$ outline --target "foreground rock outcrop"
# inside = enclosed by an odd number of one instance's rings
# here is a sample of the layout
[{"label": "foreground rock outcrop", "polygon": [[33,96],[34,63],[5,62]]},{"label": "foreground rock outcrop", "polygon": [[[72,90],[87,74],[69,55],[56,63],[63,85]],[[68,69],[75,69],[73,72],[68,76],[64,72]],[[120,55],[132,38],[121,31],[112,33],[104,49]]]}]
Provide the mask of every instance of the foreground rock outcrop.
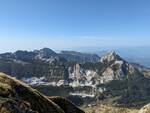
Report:
[{"label": "foreground rock outcrop", "polygon": [[141,108],[139,112],[137,113],[150,113],[150,103]]},{"label": "foreground rock outcrop", "polygon": [[[0,113],[84,113],[83,111],[78,108],[68,101],[66,99],[64,103],[61,101],[65,99],[59,98],[56,99],[55,97],[51,98],[49,98],[38,92],[37,90],[33,89],[29,86],[3,73],[0,73]],[[63,104],[58,104],[61,103]]]}]

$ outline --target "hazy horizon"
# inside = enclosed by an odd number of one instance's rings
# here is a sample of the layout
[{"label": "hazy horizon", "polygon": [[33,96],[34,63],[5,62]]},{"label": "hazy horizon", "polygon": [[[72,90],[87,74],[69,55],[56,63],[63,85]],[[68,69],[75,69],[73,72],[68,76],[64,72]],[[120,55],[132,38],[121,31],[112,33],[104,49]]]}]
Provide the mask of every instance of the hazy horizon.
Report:
[{"label": "hazy horizon", "polygon": [[[64,38],[58,39],[44,39],[44,38],[40,40],[36,39],[35,40],[27,39],[5,39],[1,39],[0,49],[0,53],[7,52],[14,52],[18,50],[25,50],[30,51],[38,49],[40,49],[45,48],[43,47],[49,48],[55,51],[66,50],[71,50],[83,52],[91,52],[107,50],[115,50],[121,48],[119,49],[129,48],[127,49],[138,48],[138,49],[140,48],[144,50],[146,48],[150,48],[150,45],[140,45],[141,42],[134,44],[135,43],[134,41],[136,40],[130,40],[130,44],[125,38],[125,40],[119,39],[118,40],[114,39],[101,39],[95,38],[97,39],[87,38],[82,37],[84,38],[74,39],[62,39]],[[149,43],[149,41],[145,40],[144,39],[145,43]],[[115,41],[115,43],[112,43],[112,41]],[[122,43],[119,42],[122,40]]]}]

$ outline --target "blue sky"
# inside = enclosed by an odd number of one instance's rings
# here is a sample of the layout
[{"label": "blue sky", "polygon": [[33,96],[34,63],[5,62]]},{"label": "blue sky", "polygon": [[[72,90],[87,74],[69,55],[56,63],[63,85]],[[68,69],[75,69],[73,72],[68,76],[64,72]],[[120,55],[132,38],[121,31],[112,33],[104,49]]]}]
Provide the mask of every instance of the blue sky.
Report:
[{"label": "blue sky", "polygon": [[29,49],[27,50],[38,49],[44,47],[48,47],[56,50],[59,49],[65,49],[85,47],[116,47],[145,46],[150,46],[150,0],[0,0],[0,52],[9,51],[14,51],[18,49]]}]

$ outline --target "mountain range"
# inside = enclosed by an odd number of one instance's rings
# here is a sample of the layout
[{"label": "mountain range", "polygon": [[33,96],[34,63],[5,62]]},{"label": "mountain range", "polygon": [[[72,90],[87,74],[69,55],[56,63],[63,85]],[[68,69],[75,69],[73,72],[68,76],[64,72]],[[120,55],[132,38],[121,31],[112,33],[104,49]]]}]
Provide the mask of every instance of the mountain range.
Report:
[{"label": "mountain range", "polygon": [[74,103],[79,105],[87,103],[86,104],[96,101],[108,102],[109,100],[113,100],[112,103],[116,105],[129,106],[136,106],[143,105],[150,102],[150,70],[138,64],[134,63],[130,63],[125,60],[121,57],[114,51],[109,52],[101,57],[95,54],[82,53],[74,51],[62,51],[59,53],[57,53],[52,50],[48,48],[43,48],[43,49],[31,51],[22,51],[20,50],[13,53],[6,53],[0,54],[0,71],[10,75],[28,84],[37,89],[41,92],[47,95],[54,96],[63,96],[67,98]]}]

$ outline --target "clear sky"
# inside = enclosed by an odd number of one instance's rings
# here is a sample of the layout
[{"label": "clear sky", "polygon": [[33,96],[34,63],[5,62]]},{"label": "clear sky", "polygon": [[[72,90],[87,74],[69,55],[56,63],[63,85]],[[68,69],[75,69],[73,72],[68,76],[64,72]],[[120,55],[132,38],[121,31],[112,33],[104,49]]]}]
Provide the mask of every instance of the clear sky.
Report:
[{"label": "clear sky", "polygon": [[0,52],[9,51],[13,51],[19,49],[29,49],[27,50],[38,49],[44,47],[48,47],[56,50],[59,49],[89,47],[125,46],[150,46],[150,0],[0,0]]}]

